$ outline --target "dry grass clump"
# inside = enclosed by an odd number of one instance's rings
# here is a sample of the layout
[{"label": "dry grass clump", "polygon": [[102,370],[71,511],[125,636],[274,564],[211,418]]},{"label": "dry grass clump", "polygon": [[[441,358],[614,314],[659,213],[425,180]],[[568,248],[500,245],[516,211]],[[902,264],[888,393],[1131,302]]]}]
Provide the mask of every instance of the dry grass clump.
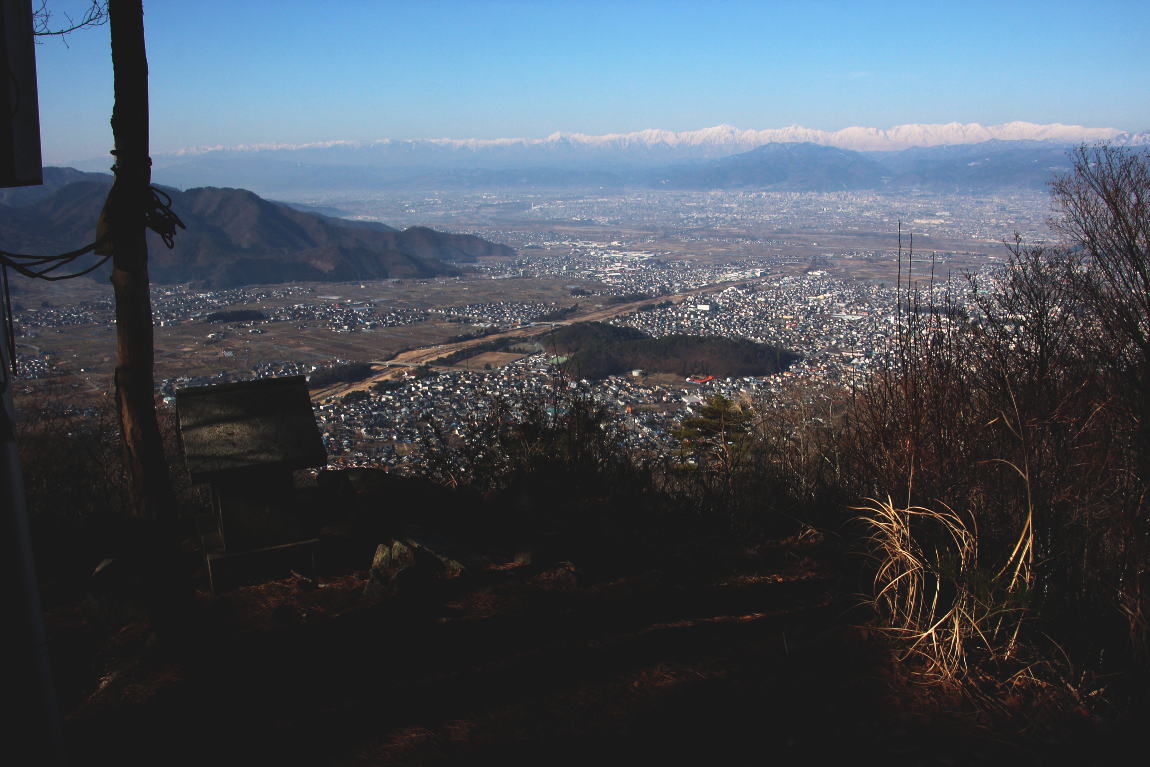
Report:
[{"label": "dry grass clump", "polygon": [[873,604],[884,631],[904,645],[903,659],[915,655],[922,663],[922,672],[931,679],[950,684],[962,682],[976,661],[1008,661],[1017,654],[1021,627],[1028,614],[1024,604],[1033,579],[1028,557],[1034,543],[1031,528],[1025,527],[1009,560],[997,573],[989,574],[979,567],[978,530],[974,518],[957,512],[942,503],[938,509],[919,506],[898,507],[888,498],[883,501],[872,499],[857,509],[870,531],[868,538],[876,563]]},{"label": "dry grass clump", "polygon": [[[1068,248],[1010,246],[1010,258],[998,273],[939,288],[933,279],[922,288],[908,278],[900,291],[896,338],[886,362],[857,393],[848,420],[843,473],[859,495],[870,499],[859,509],[876,562],[873,601],[884,630],[904,642],[904,656],[918,659],[927,678],[1005,693],[1027,688],[1077,708],[1098,705],[1096,679],[1107,679],[1109,699],[1135,710],[1148,704],[1150,670],[1150,242],[1150,156],[1108,147],[1078,150],[1073,173],[1053,186],[1055,205],[1063,214],[1054,227],[1068,237]],[[905,488],[905,501],[877,500],[892,488]]]}]

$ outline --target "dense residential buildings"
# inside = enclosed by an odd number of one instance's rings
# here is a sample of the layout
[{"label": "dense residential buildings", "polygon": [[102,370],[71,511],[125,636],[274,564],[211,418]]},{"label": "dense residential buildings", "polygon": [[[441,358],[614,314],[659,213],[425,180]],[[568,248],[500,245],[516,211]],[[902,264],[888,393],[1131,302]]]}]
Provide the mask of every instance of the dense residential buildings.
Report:
[{"label": "dense residential buildings", "polygon": [[[211,359],[203,369],[166,374],[157,384],[166,401],[181,387],[244,379],[305,374],[350,362],[385,363],[392,354],[378,351],[376,341],[410,329],[415,346],[564,322],[590,311],[605,310],[610,322],[657,337],[678,334],[746,339],[798,352],[800,360],[782,373],[760,377],[725,378],[700,369],[696,381],[638,371],[597,381],[573,381],[537,340],[485,361],[460,360],[415,371],[401,380],[314,403],[332,464],[379,465],[414,471],[435,444],[465,445],[497,407],[514,417],[527,403],[554,400],[558,392],[575,388],[617,412],[629,447],[638,454],[667,455],[676,448],[671,433],[681,419],[712,394],[770,404],[787,387],[849,387],[883,357],[895,327],[899,296],[893,282],[903,269],[940,275],[924,285],[940,289],[957,264],[992,274],[997,256],[958,248],[957,242],[975,243],[1008,226],[1033,240],[1041,239],[1039,202],[1026,194],[975,200],[934,195],[898,199],[908,230],[904,251],[888,247],[901,219],[890,198],[878,194],[705,193],[633,193],[553,199],[539,196],[517,205],[517,225],[504,231],[485,226],[474,232],[517,246],[518,256],[469,262],[465,276],[365,284],[281,285],[212,290],[186,286],[156,286],[152,292],[156,326],[183,345],[184,361]],[[81,351],[59,352],[64,334],[110,326],[113,316],[110,297],[86,301],[29,303],[18,311],[20,377],[26,381],[66,377],[73,389],[101,390],[107,373]],[[430,219],[455,217],[477,201],[493,206],[490,194],[473,199],[462,194],[380,202],[380,210],[418,210]],[[315,337],[315,351],[306,360],[284,351],[284,334]],[[923,240],[948,244],[949,250],[912,253],[912,230]],[[852,231],[866,246],[850,245]],[[886,232],[884,244],[872,232]]]}]

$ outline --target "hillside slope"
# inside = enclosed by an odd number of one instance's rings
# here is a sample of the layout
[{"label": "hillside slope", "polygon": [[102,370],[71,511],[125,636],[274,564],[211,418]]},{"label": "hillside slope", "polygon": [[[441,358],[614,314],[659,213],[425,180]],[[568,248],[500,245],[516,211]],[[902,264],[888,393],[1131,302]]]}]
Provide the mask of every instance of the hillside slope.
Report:
[{"label": "hillside slope", "polygon": [[[149,234],[151,277],[158,283],[191,283],[218,289],[243,285],[295,281],[337,281],[392,278],[421,278],[459,273],[457,267],[447,262],[466,262],[485,256],[514,254],[511,248],[468,235],[448,234],[417,226],[401,231],[378,223],[349,221],[302,211],[264,199],[243,189],[201,188],[184,191],[168,189],[174,210],[188,227],[178,233],[174,250],[166,248],[156,235]],[[7,250],[37,254],[70,250],[91,241],[109,185],[86,174],[82,180],[57,186],[45,194],[42,188],[7,196],[0,208],[0,241]]]}]

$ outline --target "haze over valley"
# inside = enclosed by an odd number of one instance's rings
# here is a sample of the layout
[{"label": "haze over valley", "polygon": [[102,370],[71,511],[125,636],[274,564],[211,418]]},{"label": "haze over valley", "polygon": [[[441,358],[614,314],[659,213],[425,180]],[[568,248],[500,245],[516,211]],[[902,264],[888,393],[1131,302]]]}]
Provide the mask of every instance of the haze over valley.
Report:
[{"label": "haze over valley", "polygon": [[[974,194],[1006,188],[1043,188],[1053,173],[1069,169],[1065,150],[1080,143],[1103,141],[1127,147],[1147,144],[1150,134],[1077,126],[1015,123],[988,127],[975,124],[905,125],[890,129],[852,128],[833,133],[797,128],[755,131],[722,127],[677,133],[660,129],[600,136],[555,134],[544,139],[441,139],[356,142],[338,140],[299,145],[276,144],[186,149],[155,157],[156,180],[179,187],[240,185],[266,195],[296,197],[323,192],[349,192],[508,188],[531,189],[643,188],[756,189],[831,191],[847,189],[960,191]],[[98,170],[100,160],[80,164]]]},{"label": "haze over valley", "polygon": [[[899,226],[903,237],[902,268],[945,282],[952,275],[989,271],[1007,255],[1003,241],[1017,234],[1030,243],[1048,240],[1049,197],[1042,191],[1021,187],[978,196],[927,191],[580,190],[506,189],[393,192],[320,192],[284,205],[235,189],[200,188],[171,194],[193,230],[170,251],[155,241],[157,373],[169,395],[182,386],[297,373],[317,375],[353,363],[368,363],[356,381],[316,386],[317,405],[332,465],[420,467],[416,445],[431,413],[462,436],[498,398],[527,401],[548,386],[556,353],[546,334],[553,325],[603,320],[657,337],[680,335],[748,340],[793,352],[797,359],[772,375],[728,377],[718,363],[669,376],[622,359],[624,374],[589,383],[631,425],[634,447],[657,454],[675,448],[670,436],[681,414],[709,393],[760,399],[783,386],[846,384],[886,353],[895,309],[893,283],[899,273]],[[59,286],[19,285],[16,299],[25,392],[68,386],[79,392],[102,392],[111,371],[111,308],[95,274],[89,285],[68,284],[77,301],[62,300]],[[9,229],[38,215],[44,222],[82,205],[94,216],[107,183],[100,176],[53,169],[48,188],[7,193],[2,202],[25,218],[8,218]],[[29,229],[22,241],[63,247],[83,237],[83,231],[43,224]],[[316,264],[325,265],[324,283],[307,277]],[[412,379],[415,364],[432,366]]]}]

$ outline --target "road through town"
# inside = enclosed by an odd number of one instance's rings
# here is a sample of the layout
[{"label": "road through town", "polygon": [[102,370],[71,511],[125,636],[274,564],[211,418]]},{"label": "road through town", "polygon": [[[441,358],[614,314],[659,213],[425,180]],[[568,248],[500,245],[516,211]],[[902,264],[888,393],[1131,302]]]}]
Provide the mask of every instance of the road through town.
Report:
[{"label": "road through town", "polygon": [[671,301],[678,304],[691,297],[721,290],[761,282],[763,278],[753,278],[712,284],[666,296],[661,296],[599,308],[576,314],[561,323],[543,323],[511,329],[461,341],[411,349],[400,353],[388,360],[377,363],[378,371],[369,377],[353,383],[338,383],[313,391],[312,395],[313,401],[320,402],[344,396],[355,391],[367,391],[378,382],[402,378],[410,368],[428,365],[463,350],[496,341],[533,338],[550,332],[555,325],[582,322],[600,322],[631,314],[654,302]]}]

